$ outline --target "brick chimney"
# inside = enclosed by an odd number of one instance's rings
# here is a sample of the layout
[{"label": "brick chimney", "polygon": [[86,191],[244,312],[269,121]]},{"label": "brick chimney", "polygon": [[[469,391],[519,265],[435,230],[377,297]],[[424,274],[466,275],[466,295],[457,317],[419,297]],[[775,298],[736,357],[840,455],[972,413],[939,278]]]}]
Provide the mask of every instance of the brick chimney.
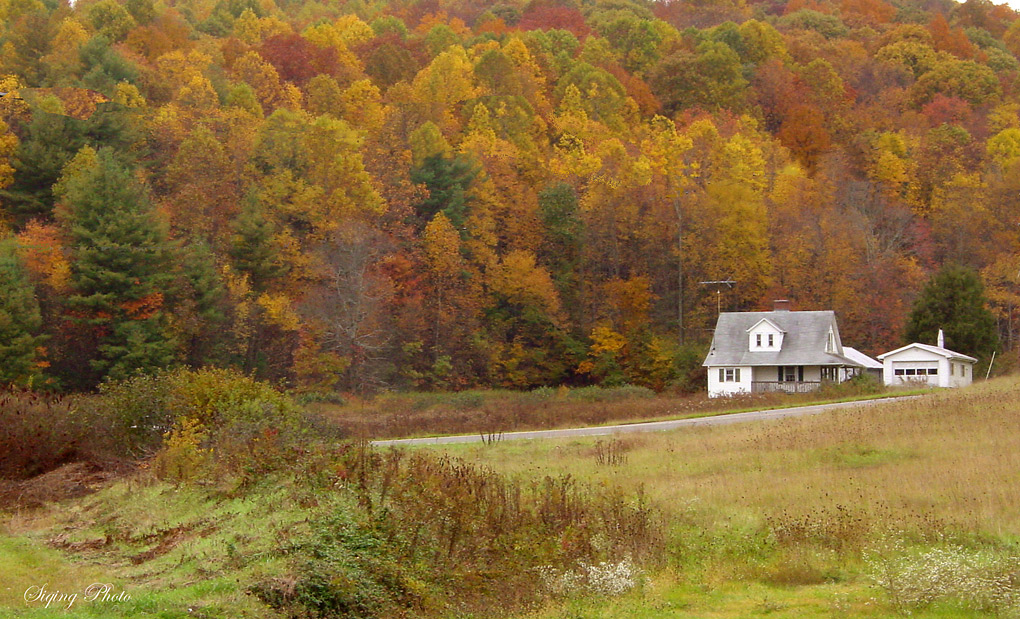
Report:
[{"label": "brick chimney", "polygon": [[784,300],[774,300],[774,311],[790,311],[791,306],[791,302],[788,300],[782,299]]}]

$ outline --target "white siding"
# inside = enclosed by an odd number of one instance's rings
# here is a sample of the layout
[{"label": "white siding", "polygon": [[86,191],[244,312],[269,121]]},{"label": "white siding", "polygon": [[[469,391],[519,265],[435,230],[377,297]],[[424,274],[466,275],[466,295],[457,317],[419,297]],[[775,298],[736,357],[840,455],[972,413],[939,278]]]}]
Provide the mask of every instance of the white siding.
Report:
[{"label": "white siding", "polygon": [[[908,348],[897,353],[883,357],[883,380],[886,385],[895,386],[917,385],[935,387],[963,387],[971,384],[973,372],[973,363],[956,359],[949,359],[942,355],[918,348]],[[926,372],[930,369],[936,369],[937,374],[933,375]],[[924,376],[919,372],[926,369]]]},{"label": "white siding", "polygon": [[[782,349],[783,339],[784,333],[780,330],[776,329],[769,321],[762,320],[749,331],[748,338],[748,351],[778,351]],[[769,339],[771,336],[771,345]],[[759,346],[759,337],[761,342]]]},{"label": "white siding", "polygon": [[[722,367],[718,366],[710,366],[708,369],[708,389],[709,397],[725,396],[751,392],[752,372],[752,367],[748,366],[739,367],[731,366]],[[728,376],[727,370],[733,371],[734,375],[738,372],[740,380],[728,381],[724,379]],[[724,380],[720,382],[720,371],[722,371]]]}]

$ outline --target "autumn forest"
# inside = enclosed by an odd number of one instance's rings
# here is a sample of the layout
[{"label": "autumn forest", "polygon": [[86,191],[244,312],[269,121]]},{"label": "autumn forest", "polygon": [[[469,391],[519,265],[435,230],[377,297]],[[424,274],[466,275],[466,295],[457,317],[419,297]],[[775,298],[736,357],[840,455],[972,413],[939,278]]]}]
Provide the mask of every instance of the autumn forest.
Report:
[{"label": "autumn forest", "polygon": [[981,275],[1004,348],[1015,348],[1020,283],[1020,19],[1012,9],[983,0],[664,0],[348,0],[77,0],[0,0],[0,166],[0,384],[83,391],[135,372],[176,365],[231,367],[301,392],[636,384],[656,389],[701,387],[697,374],[718,311],[768,309],[773,299],[789,298],[796,309],[835,309],[844,342],[875,355],[899,345],[913,300],[939,266],[958,263]]}]

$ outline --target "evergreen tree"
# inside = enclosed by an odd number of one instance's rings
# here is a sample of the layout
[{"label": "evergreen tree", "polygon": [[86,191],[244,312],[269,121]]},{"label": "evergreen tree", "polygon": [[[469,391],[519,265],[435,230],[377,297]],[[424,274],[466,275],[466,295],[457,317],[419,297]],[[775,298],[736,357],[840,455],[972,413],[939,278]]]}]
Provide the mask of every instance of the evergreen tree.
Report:
[{"label": "evergreen tree", "polygon": [[200,238],[182,247],[178,254],[180,269],[178,285],[180,305],[175,305],[175,321],[180,333],[187,363],[197,368],[225,357],[225,334],[223,329],[226,319],[223,306],[226,294],[222,279],[216,267],[215,257],[209,245]]},{"label": "evergreen tree", "polygon": [[16,254],[13,241],[2,241],[0,245],[0,387],[12,385],[28,385],[39,372],[38,348],[43,338],[38,335],[42,323],[39,306],[31,283]]},{"label": "evergreen tree", "polygon": [[263,206],[253,199],[247,202],[234,224],[234,231],[229,252],[235,266],[239,271],[248,274],[251,287],[256,292],[264,292],[273,281],[286,275],[288,269],[274,243],[276,228],[266,215]]},{"label": "evergreen tree", "polygon": [[479,169],[468,160],[459,156],[451,158],[438,154],[427,157],[421,165],[411,171],[411,181],[426,185],[430,195],[417,206],[416,210],[423,227],[439,212],[443,212],[457,230],[463,229],[468,214],[471,198],[468,194],[469,187],[479,173]]},{"label": "evergreen tree", "polygon": [[573,187],[566,183],[558,183],[548,187],[539,194],[538,198],[540,214],[544,225],[545,238],[540,248],[539,255],[543,263],[548,266],[561,298],[575,325],[581,323],[580,306],[578,302],[579,276],[578,269],[581,259],[584,237],[584,225],[581,218],[577,194]]},{"label": "evergreen tree", "polygon": [[0,192],[5,207],[7,217],[20,227],[33,218],[50,216],[54,205],[53,186],[59,178],[64,167],[85,142],[83,123],[76,119],[59,114],[36,111],[28,126],[27,135],[20,141],[12,161],[15,172],[13,184]]},{"label": "evergreen tree", "polygon": [[[46,109],[41,104],[33,109],[31,118],[13,155],[11,164],[14,169],[14,183],[0,191],[0,199],[7,218],[20,228],[33,219],[50,219],[55,202],[54,186],[63,174],[65,167],[84,145],[96,147],[107,146],[117,149],[120,161],[128,161],[142,154],[140,135],[135,124],[136,119],[132,110],[109,103],[101,103],[90,117],[84,120]],[[49,104],[60,106],[59,102],[51,97],[43,100]]]},{"label": "evergreen tree", "polygon": [[975,271],[963,266],[951,264],[944,266],[930,278],[914,305],[905,330],[906,342],[936,343],[939,329],[944,331],[946,347],[959,352],[984,358],[989,356],[999,345],[995,319],[987,307],[983,284]]},{"label": "evergreen tree", "polygon": [[174,362],[175,346],[167,330],[163,292],[172,275],[169,268],[167,236],[155,213],[144,188],[109,150],[100,150],[96,163],[68,180],[66,194],[68,205],[72,255],[71,284],[75,292],[67,301],[71,314],[80,323],[91,326],[96,345],[89,361],[96,381],[105,377],[122,378],[134,372],[164,367]]},{"label": "evergreen tree", "polygon": [[583,242],[583,223],[579,215],[580,210],[576,191],[568,183],[558,183],[543,190],[538,196],[539,208],[545,230],[545,241],[542,245],[540,255],[552,270],[559,280],[566,279],[576,267]]}]

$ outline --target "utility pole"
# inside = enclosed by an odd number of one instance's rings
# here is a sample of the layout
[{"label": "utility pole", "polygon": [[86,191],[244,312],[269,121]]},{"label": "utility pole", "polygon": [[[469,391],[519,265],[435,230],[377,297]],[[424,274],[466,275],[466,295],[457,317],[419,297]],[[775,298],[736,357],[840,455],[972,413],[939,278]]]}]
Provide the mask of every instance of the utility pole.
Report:
[{"label": "utility pole", "polygon": [[673,202],[674,211],[677,221],[677,273],[678,295],[677,307],[678,327],[678,340],[681,347],[684,343],[684,326],[683,322],[684,316],[683,307],[684,285],[683,270],[684,272],[683,239],[683,226],[682,213],[680,196],[675,196]]}]

